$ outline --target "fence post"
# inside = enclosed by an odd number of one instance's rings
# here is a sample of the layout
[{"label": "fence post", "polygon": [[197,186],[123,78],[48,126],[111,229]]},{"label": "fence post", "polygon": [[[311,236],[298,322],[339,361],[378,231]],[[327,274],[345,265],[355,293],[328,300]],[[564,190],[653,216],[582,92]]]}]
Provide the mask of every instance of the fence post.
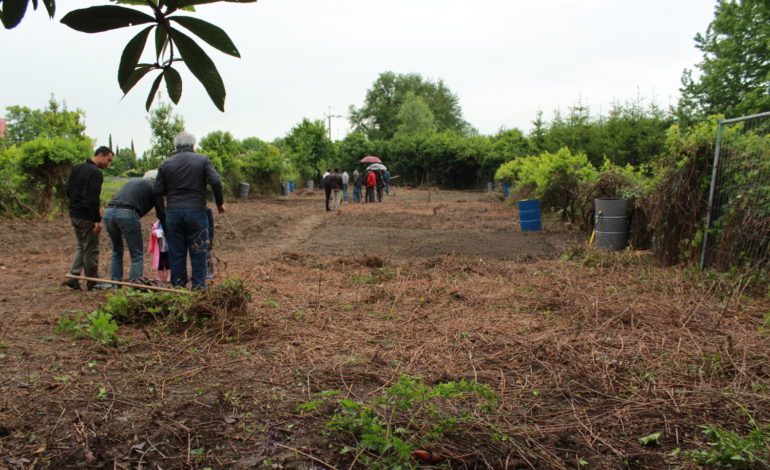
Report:
[{"label": "fence post", "polygon": [[700,263],[702,268],[706,268],[706,258],[708,239],[708,234],[710,229],[715,189],[718,170],[719,158],[724,120],[719,120],[717,135],[713,164],[708,203],[705,226],[703,237],[701,257]]}]

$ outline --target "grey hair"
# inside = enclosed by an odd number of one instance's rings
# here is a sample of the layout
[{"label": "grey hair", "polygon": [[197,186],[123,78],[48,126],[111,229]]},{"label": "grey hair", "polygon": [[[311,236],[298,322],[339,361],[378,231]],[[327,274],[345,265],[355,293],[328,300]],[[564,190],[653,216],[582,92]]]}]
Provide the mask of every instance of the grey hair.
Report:
[{"label": "grey hair", "polygon": [[186,147],[194,147],[196,143],[196,138],[191,134],[187,132],[181,132],[176,136],[174,140],[174,144],[176,148],[188,146]]}]

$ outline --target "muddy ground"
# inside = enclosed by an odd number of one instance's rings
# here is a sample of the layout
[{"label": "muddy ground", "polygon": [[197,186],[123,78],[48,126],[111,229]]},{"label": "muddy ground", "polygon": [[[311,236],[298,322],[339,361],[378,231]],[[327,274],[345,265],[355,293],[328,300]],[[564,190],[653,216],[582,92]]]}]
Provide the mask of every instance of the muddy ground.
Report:
[{"label": "muddy ground", "polygon": [[[105,292],[76,292],[60,285],[75,249],[68,218],[0,221],[0,464],[0,468],[296,468],[535,468],[697,468],[697,451],[711,448],[701,426],[712,425],[742,435],[770,421],[768,326],[770,302],[720,278],[711,278],[685,269],[659,267],[645,253],[608,254],[585,248],[584,236],[547,217],[542,232],[519,232],[515,207],[490,194],[403,190],[379,204],[344,205],[339,212],[325,212],[320,194],[306,191],[272,199],[229,201],[227,213],[216,217],[217,286],[230,276],[242,279],[252,298],[236,329],[216,331],[207,326],[172,332],[153,324],[121,325],[119,347],[101,345],[89,338],[53,332],[62,317],[97,310],[106,302]],[[395,401],[396,388],[411,380],[437,390],[459,382],[470,389],[451,397],[414,393]],[[366,405],[378,413],[380,442],[363,434]],[[101,274],[109,271],[109,241],[102,235]],[[356,421],[346,427],[329,423],[351,411],[357,405]],[[416,448],[431,453],[426,461],[407,456]],[[661,433],[644,444],[640,438]]]}]

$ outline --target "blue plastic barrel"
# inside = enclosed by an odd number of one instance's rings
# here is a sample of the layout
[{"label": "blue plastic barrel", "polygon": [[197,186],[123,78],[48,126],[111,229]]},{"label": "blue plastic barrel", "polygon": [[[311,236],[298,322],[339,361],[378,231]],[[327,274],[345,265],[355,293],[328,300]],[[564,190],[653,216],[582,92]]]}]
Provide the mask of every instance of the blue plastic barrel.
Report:
[{"label": "blue plastic barrel", "polygon": [[510,195],[511,185],[512,187],[511,183],[502,183],[501,185],[502,191],[504,196],[507,197]]},{"label": "blue plastic barrel", "polygon": [[541,219],[540,204],[539,199],[534,199],[530,200],[524,200],[518,201],[518,205],[520,222],[520,227],[522,231],[538,231],[542,229]]},{"label": "blue plastic barrel", "polygon": [[292,193],[295,191],[295,182],[294,180],[290,180],[288,183],[289,183],[289,192]]}]

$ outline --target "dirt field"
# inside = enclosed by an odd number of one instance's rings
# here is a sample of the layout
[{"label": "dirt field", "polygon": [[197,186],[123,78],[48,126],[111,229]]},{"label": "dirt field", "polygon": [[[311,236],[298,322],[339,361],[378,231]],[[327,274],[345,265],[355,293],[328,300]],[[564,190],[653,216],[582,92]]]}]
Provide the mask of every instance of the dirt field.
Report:
[{"label": "dirt field", "polygon": [[[232,201],[216,222],[217,285],[229,276],[243,279],[252,297],[240,329],[221,331],[208,327],[172,332],[153,324],[121,325],[118,335],[126,341],[118,347],[103,346],[89,338],[53,333],[62,316],[98,310],[107,299],[103,292],[77,292],[61,286],[75,247],[68,219],[0,221],[0,468],[244,469],[397,468],[601,468],[697,468],[692,452],[710,448],[702,426],[712,425],[741,435],[770,422],[770,323],[770,301],[685,269],[657,267],[645,253],[609,254],[586,249],[582,236],[547,218],[544,232],[519,232],[516,209],[489,194],[404,190],[378,204],[346,205],[337,213],[324,212],[320,193],[307,192],[266,200]],[[103,234],[100,273],[109,272],[109,241]]]}]

